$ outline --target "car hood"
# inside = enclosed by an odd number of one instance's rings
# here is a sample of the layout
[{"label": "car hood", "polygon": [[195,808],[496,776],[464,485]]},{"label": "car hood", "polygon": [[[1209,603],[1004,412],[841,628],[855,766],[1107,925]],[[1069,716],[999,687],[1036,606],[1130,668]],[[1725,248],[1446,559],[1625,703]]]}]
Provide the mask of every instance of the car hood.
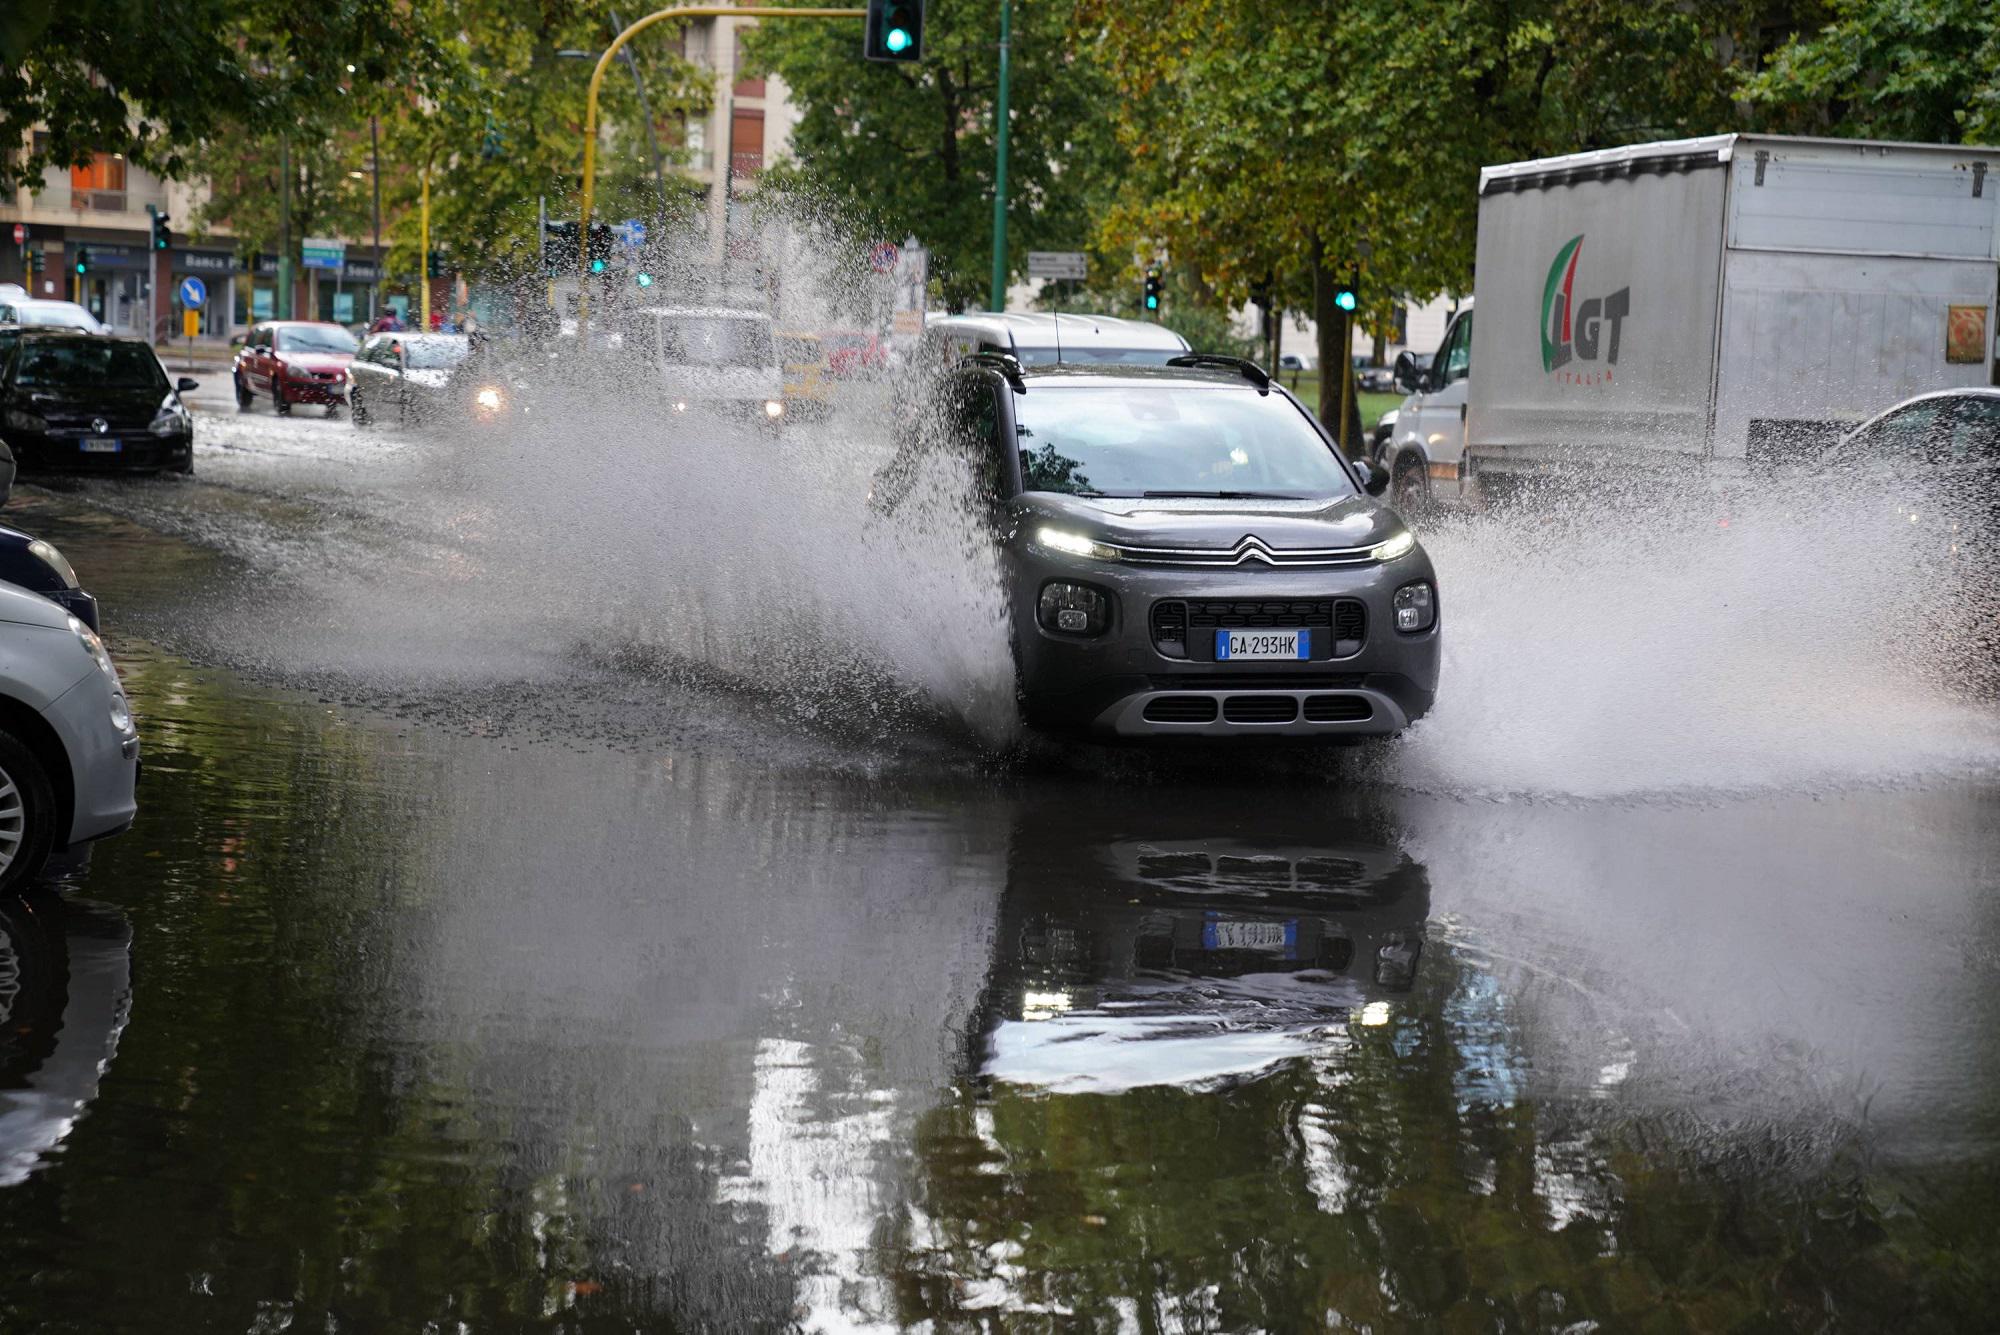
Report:
[{"label": "car hood", "polygon": [[317,372],[330,372],[344,370],[352,360],[351,354],[318,353],[314,352],[282,352],[277,355],[277,360],[289,367]]},{"label": "car hood", "polygon": [[1088,536],[1117,545],[1227,551],[1246,537],[1255,537],[1274,550],[1364,547],[1399,533],[1404,526],[1392,511],[1367,496],[1277,501],[1190,499],[1083,498],[1053,493],[1026,493],[1017,502],[1024,519],[1052,521],[1078,530]]},{"label": "car hood", "polygon": [[753,398],[777,399],[780,395],[783,377],[779,367],[698,367],[666,365],[658,367],[662,386],[670,393],[694,399]]},{"label": "car hood", "polygon": [[33,389],[26,395],[26,405],[30,411],[44,415],[55,413],[66,417],[100,415],[110,418],[126,418],[136,414],[150,415],[167,398],[168,388],[164,385],[125,387],[76,385]]}]

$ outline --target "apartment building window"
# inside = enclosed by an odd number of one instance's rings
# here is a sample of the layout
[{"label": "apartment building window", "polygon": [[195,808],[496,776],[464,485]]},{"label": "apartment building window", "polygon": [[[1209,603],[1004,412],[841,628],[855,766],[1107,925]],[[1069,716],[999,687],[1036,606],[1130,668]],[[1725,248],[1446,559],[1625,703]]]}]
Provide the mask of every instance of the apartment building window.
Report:
[{"label": "apartment building window", "polygon": [[756,175],[763,165],[764,139],[764,110],[735,107],[732,116],[730,155],[731,174],[736,177],[748,177]]},{"label": "apartment building window", "polygon": [[[739,78],[733,86],[733,96],[763,98],[766,94],[765,79],[761,77]],[[747,29],[739,26],[735,29],[734,70],[741,72],[747,63],[744,45],[744,36]]]},{"label": "apartment building window", "polygon": [[127,165],[122,154],[96,153],[90,163],[70,168],[72,204],[79,209],[123,211],[126,206]]}]

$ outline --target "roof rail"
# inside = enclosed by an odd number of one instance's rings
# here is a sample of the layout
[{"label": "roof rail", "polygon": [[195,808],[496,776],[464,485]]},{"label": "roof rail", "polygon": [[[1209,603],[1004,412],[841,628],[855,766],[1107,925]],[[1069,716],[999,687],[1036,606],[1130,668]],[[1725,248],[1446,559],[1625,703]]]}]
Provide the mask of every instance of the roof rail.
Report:
[{"label": "roof rail", "polygon": [[1271,381],[1270,375],[1262,368],[1248,359],[1217,354],[1201,353],[1187,353],[1170,358],[1165,364],[1170,367],[1206,367],[1233,370],[1255,385],[1261,394],[1268,394]]},{"label": "roof rail", "polygon": [[1018,358],[1010,353],[991,350],[984,350],[968,354],[960,359],[961,363],[969,363],[989,367],[1001,373],[1015,393],[1026,394],[1026,385],[1022,373],[1022,365]]}]

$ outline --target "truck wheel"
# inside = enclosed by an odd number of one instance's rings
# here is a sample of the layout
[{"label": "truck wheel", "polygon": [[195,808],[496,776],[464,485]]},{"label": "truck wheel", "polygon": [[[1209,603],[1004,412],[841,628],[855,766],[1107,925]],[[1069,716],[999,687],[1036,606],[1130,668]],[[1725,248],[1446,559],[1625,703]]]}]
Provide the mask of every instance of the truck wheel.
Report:
[{"label": "truck wheel", "polygon": [[34,754],[11,733],[0,730],[0,893],[12,893],[40,873],[54,844],[57,808],[48,774]]},{"label": "truck wheel", "polygon": [[1396,464],[1391,483],[1391,504],[1408,518],[1425,512],[1431,504],[1428,471],[1422,459],[1413,455],[1404,455]]}]

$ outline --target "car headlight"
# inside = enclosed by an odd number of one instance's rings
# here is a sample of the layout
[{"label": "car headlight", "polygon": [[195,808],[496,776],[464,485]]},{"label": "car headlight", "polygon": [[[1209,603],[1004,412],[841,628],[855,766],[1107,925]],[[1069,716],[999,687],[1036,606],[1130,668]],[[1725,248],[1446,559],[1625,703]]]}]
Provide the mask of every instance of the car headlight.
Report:
[{"label": "car headlight", "polygon": [[475,393],[475,402],[480,409],[491,412],[497,411],[502,407],[503,397],[498,387],[488,386],[483,386]]},{"label": "car headlight", "polygon": [[764,410],[767,418],[774,420],[782,416],[785,410],[784,404],[778,400],[766,400]]},{"label": "car headlight", "polygon": [[80,587],[80,583],[72,566],[54,546],[44,540],[38,539],[29,542],[28,552],[51,568],[66,588],[73,589]]},{"label": "car headlight", "polygon": [[151,434],[164,437],[180,434],[187,428],[188,419],[186,412],[175,406],[168,405],[161,408],[149,424],[148,429]]},{"label": "car headlight", "polygon": [[118,680],[116,668],[100,637],[78,618],[73,616],[68,618],[68,625],[95,664],[115,685]]},{"label": "car headlight", "polygon": [[1414,633],[1429,630],[1436,622],[1436,601],[1433,587],[1428,582],[1418,581],[1400,587],[1392,597],[1396,629],[1401,632]]},{"label": "car headlight", "polygon": [[687,411],[688,405],[685,400],[676,400],[673,405],[674,412],[683,413]]},{"label": "car headlight", "polygon": [[1037,606],[1038,620],[1045,629],[1064,634],[1086,636],[1101,634],[1108,627],[1110,600],[1109,595],[1089,585],[1060,581],[1052,581],[1042,587]]},{"label": "car headlight", "polygon": [[1375,561],[1386,562],[1396,560],[1414,549],[1416,542],[1415,535],[1406,529],[1381,542],[1371,549],[1370,555]]},{"label": "car headlight", "polygon": [[1036,531],[1034,539],[1036,544],[1050,551],[1114,562],[1123,558],[1118,548],[1070,531],[1044,526]]},{"label": "car headlight", "polygon": [[8,427],[18,430],[37,433],[45,432],[47,428],[47,421],[39,415],[22,409],[9,409],[4,416]]}]

